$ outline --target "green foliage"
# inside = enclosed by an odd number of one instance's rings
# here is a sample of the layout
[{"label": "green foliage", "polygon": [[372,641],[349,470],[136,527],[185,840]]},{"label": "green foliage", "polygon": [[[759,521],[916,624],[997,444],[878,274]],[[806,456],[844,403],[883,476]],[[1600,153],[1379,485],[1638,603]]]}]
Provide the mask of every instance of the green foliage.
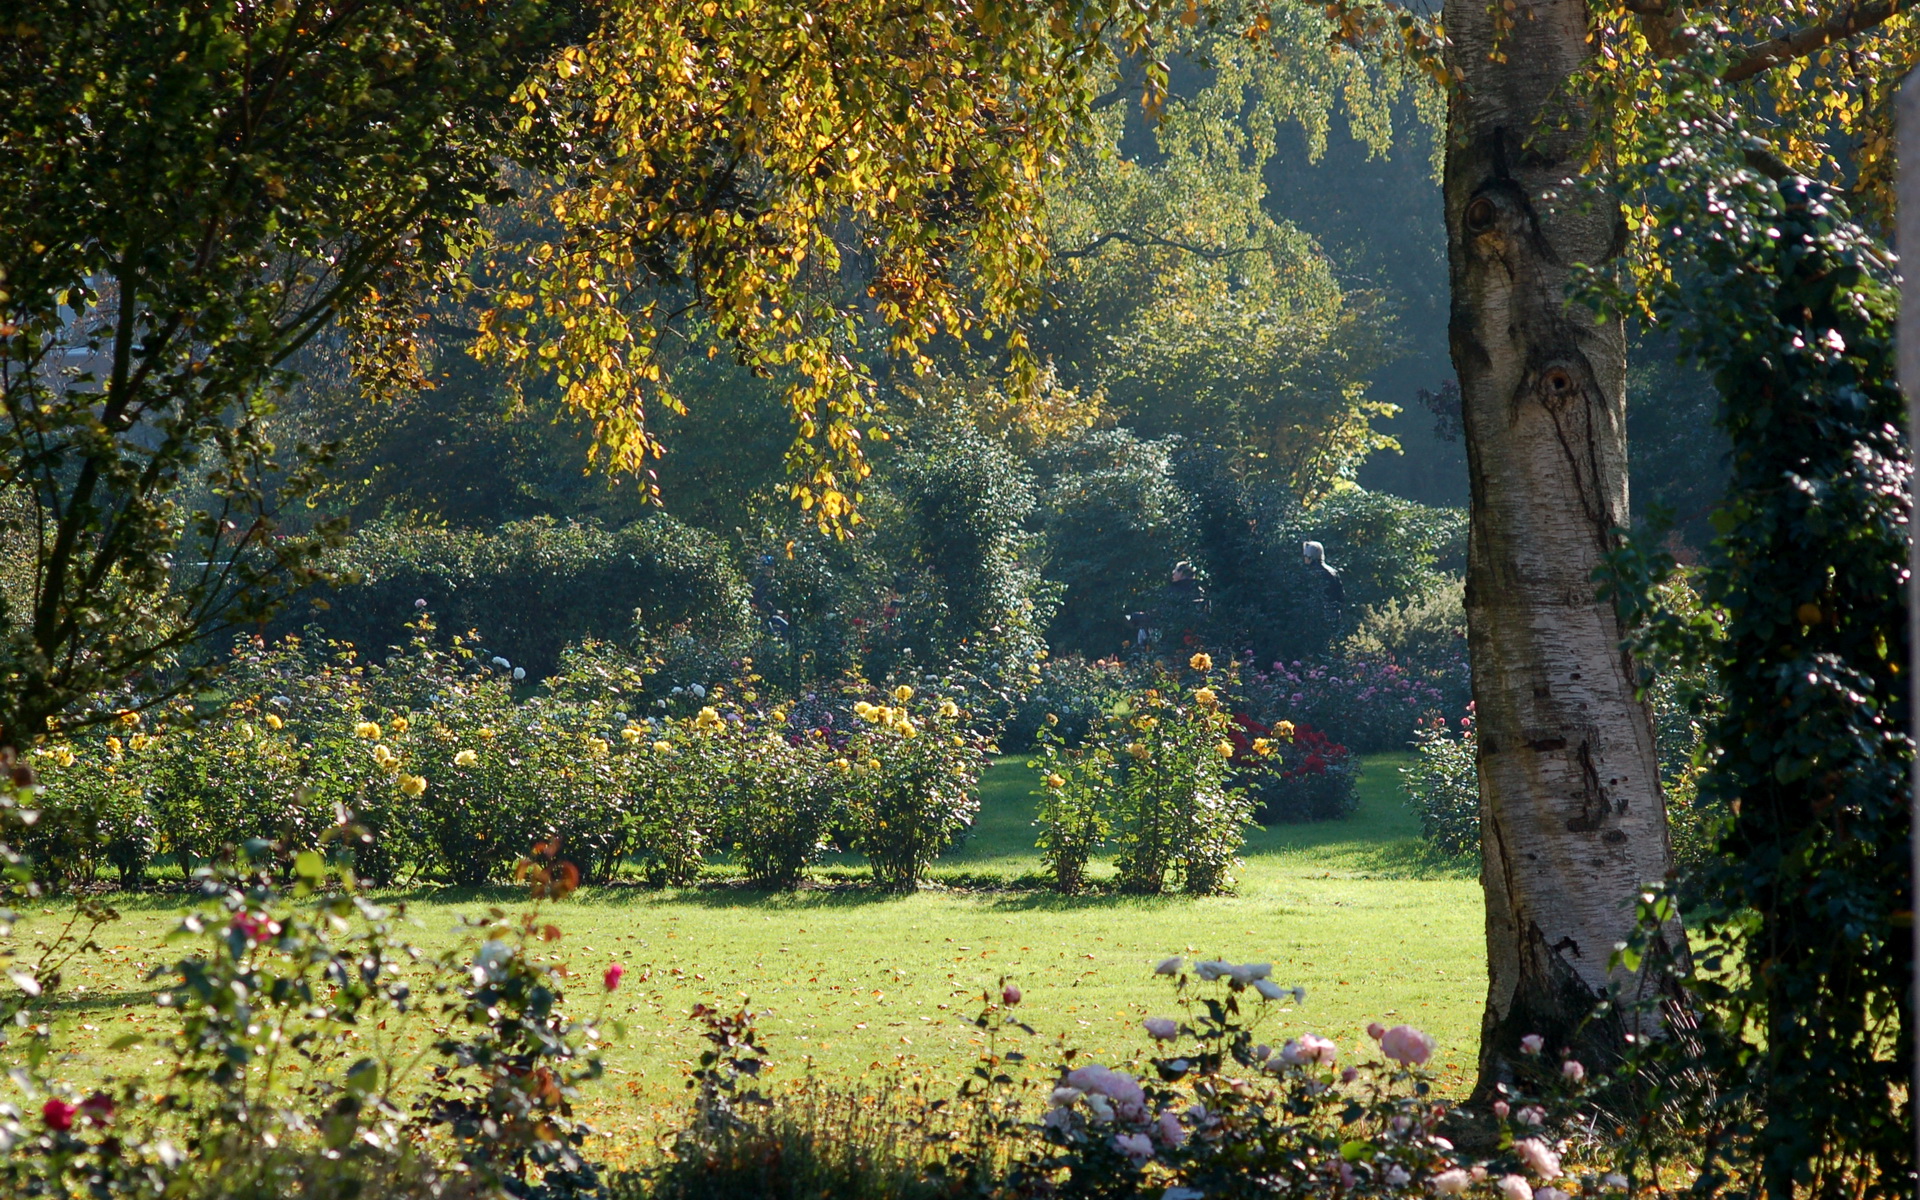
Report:
[{"label": "green foliage", "polygon": [[1700,605],[1660,609],[1651,592],[1675,565],[1661,553],[1619,555],[1614,582],[1656,656],[1712,668],[1725,701],[1709,713],[1710,745],[1699,794],[1721,817],[1714,855],[1684,891],[1695,971],[1681,974],[1701,1016],[1701,1036],[1673,1046],[1671,1070],[1706,1073],[1712,1090],[1668,1092],[1709,1135],[1698,1160],[1704,1190],[1748,1170],[1766,1191],[1894,1196],[1910,1189],[1914,1164],[1907,1082],[1912,1072],[1909,683],[1905,603],[1910,461],[1894,367],[1894,295],[1885,248],[1850,222],[1840,195],[1792,174],[1770,179],[1749,167],[1739,123],[1716,110],[1722,97],[1711,89],[1669,97],[1685,125],[1662,126],[1662,173],[1646,182],[1659,211],[1663,255],[1695,264],[1653,297],[1688,349],[1711,371],[1722,398],[1719,420],[1734,447],[1728,497],[1713,519],[1718,538],[1693,582]]},{"label": "green foliage", "polygon": [[565,645],[585,638],[624,639],[638,621],[657,631],[684,624],[713,642],[737,638],[747,631],[746,588],[725,549],[708,535],[658,513],[612,531],[590,524],[534,519],[505,525],[491,533],[380,522],[359,532],[328,561],[331,568],[358,581],[336,589],[312,617],[336,639],[351,642],[371,657],[400,642],[422,599],[451,629],[483,629],[490,643],[536,679],[557,668]]},{"label": "green foliage", "polygon": [[1040,774],[1043,784],[1035,816],[1040,830],[1037,841],[1045,867],[1053,877],[1055,888],[1064,894],[1077,894],[1087,889],[1089,863],[1111,835],[1110,800],[1117,786],[1117,766],[1110,751],[1100,746],[1067,745],[1054,732],[1055,723],[1042,725],[1036,737],[1035,756],[1027,765]]},{"label": "green foliage", "polygon": [[1109,412],[1144,439],[1178,434],[1225,452],[1236,473],[1261,476],[1298,495],[1316,498],[1385,441],[1369,425],[1393,407],[1368,400],[1363,382],[1382,358],[1382,324],[1365,298],[1346,295],[1320,246],[1266,205],[1266,172],[1283,129],[1297,124],[1316,148],[1323,146],[1335,106],[1343,103],[1352,128],[1378,151],[1391,141],[1391,102],[1410,80],[1398,64],[1382,70],[1346,52],[1325,52],[1331,22],[1317,11],[1227,4],[1209,11],[1209,20],[1167,30],[1164,52],[1176,76],[1174,92],[1152,122],[1120,103],[1099,114],[1087,138],[1049,185],[1050,310],[1029,336],[1069,389],[1103,394]]},{"label": "green foliage", "polygon": [[[1117,886],[1124,892],[1155,895],[1163,890],[1171,873],[1188,894],[1203,895],[1229,890],[1253,807],[1243,779],[1236,777],[1232,760],[1238,752],[1220,693],[1209,684],[1197,655],[1191,687],[1173,676],[1132,696],[1125,712],[1108,721],[1095,748],[1076,765],[1075,785],[1099,787],[1111,771],[1111,788],[1106,797],[1116,854]],[[1064,778],[1057,773],[1045,781],[1050,788]]]},{"label": "green foliage", "polygon": [[1463,654],[1466,636],[1464,581],[1456,578],[1427,593],[1365,607],[1341,648],[1352,657],[1389,658],[1410,670],[1422,673],[1445,670]]},{"label": "green foliage", "polygon": [[1481,842],[1480,803],[1477,770],[1477,736],[1469,718],[1463,718],[1458,737],[1441,721],[1425,730],[1418,743],[1416,763],[1400,771],[1411,801],[1420,818],[1422,838],[1431,849],[1444,856],[1457,858],[1478,857]]},{"label": "green foliage", "polygon": [[1145,610],[1191,543],[1186,498],[1174,481],[1172,467],[1173,441],[1143,441],[1123,429],[1095,431],[1045,451],[1038,462],[1045,482],[1040,509],[1046,549],[1045,575],[1063,585],[1062,604],[1048,632],[1054,650],[1101,657],[1129,643],[1128,613]]},{"label": "green foliage", "polygon": [[783,728],[749,732],[738,727],[712,736],[737,739],[739,745],[729,753],[735,764],[724,799],[725,838],[750,885],[776,890],[794,889],[830,844],[832,832],[844,824],[849,788],[848,771],[835,766],[840,760],[822,735],[790,739]]},{"label": "green foliage", "polygon": [[673,1144],[672,1158],[655,1173],[608,1179],[608,1200],[794,1200],[939,1200],[952,1194],[946,1181],[929,1175],[925,1161],[941,1148],[930,1131],[923,1130],[921,1114],[904,1105],[897,1109],[871,1096],[836,1093],[814,1085],[763,1112],[749,1113],[741,1121],[716,1127],[698,1126],[688,1130]]},{"label": "green foliage", "polygon": [[1117,657],[1090,662],[1076,654],[1058,658],[1051,658],[1039,665],[1037,676],[1031,680],[1001,734],[1000,743],[1010,750],[1037,748],[1051,740],[1077,747],[1135,688],[1141,675]]},{"label": "green foliage", "polygon": [[[134,1072],[83,1098],[49,1071],[56,1061],[45,1026],[34,1031],[16,1079],[44,1102],[35,1121],[9,1105],[0,1119],[0,1176],[10,1194],[260,1198],[284,1195],[425,1197],[444,1195],[455,1179],[489,1194],[561,1198],[595,1177],[576,1151],[586,1132],[570,1115],[580,1084],[598,1075],[599,1028],[564,1014],[558,969],[537,964],[530,951],[540,938],[559,935],[530,912],[511,925],[496,911],[449,953],[429,960],[395,936],[402,911],[368,901],[315,850],[291,856],[290,884],[248,863],[199,873],[201,902],[182,919],[174,939],[197,944],[184,958],[153,968],[164,1030],[122,1037],[122,1050],[152,1038],[168,1073],[156,1082]],[[403,1031],[423,1019],[441,1036],[428,1055],[407,1048]],[[57,973],[42,971],[28,1000],[58,983]]]},{"label": "green foliage", "polygon": [[847,810],[854,848],[868,858],[876,883],[891,891],[914,889],[937,857],[960,840],[978,812],[977,782],[987,742],[968,726],[966,715],[951,698],[922,704],[918,713],[906,707],[916,694],[911,686],[899,685],[888,697],[893,704],[859,703],[854,709],[865,725],[848,740],[845,757],[834,765],[849,776]]},{"label": "green foliage", "polygon": [[1028,665],[1046,650],[1042,634],[1052,608],[1028,553],[1031,538],[1024,527],[1037,502],[1026,472],[1007,449],[966,424],[940,430],[893,463],[886,485],[902,510],[885,557],[894,574],[889,618],[868,640],[864,672],[875,679],[902,673],[914,662],[922,669],[950,664],[980,680],[1008,706],[1013,692],[1024,685]]},{"label": "green foliage", "polygon": [[202,634],[264,617],[288,589],[313,577],[316,553],[337,529],[287,516],[315,488],[318,448],[276,445],[264,430],[291,355],[342,312],[362,331],[363,363],[401,358],[406,329],[392,318],[472,239],[479,207],[500,195],[496,164],[517,151],[506,120],[511,94],[566,33],[566,13],[541,4],[444,2],[262,11],[232,3],[72,7],[31,1],[12,6],[0,56],[0,88],[9,98],[9,136],[0,157],[0,376],[3,535],[35,548],[30,594],[0,611],[0,652],[10,684],[0,696],[0,727],[9,743],[40,734],[47,719],[159,669]]}]

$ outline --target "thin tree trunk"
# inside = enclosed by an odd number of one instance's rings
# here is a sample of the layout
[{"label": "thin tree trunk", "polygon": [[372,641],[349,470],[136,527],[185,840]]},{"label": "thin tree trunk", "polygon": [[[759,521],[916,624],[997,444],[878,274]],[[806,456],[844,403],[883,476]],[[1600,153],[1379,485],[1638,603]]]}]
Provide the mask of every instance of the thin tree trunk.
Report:
[{"label": "thin tree trunk", "polygon": [[1610,982],[1608,957],[1634,926],[1636,897],[1644,884],[1665,876],[1671,857],[1650,712],[1635,696],[1635,676],[1614,606],[1598,598],[1593,575],[1627,518],[1624,329],[1568,299],[1573,265],[1602,263],[1620,254],[1625,230],[1617,208],[1581,197],[1574,185],[1586,147],[1583,114],[1566,102],[1562,87],[1590,53],[1584,0],[1523,0],[1506,31],[1496,31],[1485,0],[1448,0],[1445,17],[1459,74],[1452,100],[1445,186],[1452,287],[1451,348],[1462,391],[1472,502],[1466,600],[1478,737],[1489,977],[1476,1096],[1488,1100],[1493,1084],[1512,1078],[1522,1035],[1542,1034],[1552,1055],[1567,1047],[1592,1065],[1617,1053],[1624,1030],[1619,1020],[1589,1021]]}]

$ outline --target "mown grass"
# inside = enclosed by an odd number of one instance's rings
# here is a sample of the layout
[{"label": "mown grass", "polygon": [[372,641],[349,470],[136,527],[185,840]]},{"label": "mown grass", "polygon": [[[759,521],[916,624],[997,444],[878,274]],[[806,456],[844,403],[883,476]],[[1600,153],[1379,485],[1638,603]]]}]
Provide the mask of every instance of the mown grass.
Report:
[{"label": "mown grass", "polygon": [[[1037,876],[1029,771],[1013,759],[988,772],[976,834],[933,872],[937,886],[903,897],[832,884],[778,897],[726,887],[671,891],[626,887],[586,889],[546,910],[566,935],[551,947],[592,996],[609,961],[626,963],[628,974],[607,1008],[627,1026],[584,1113],[611,1136],[636,1149],[677,1113],[700,1042],[685,1013],[697,1002],[752,1006],[773,1051],[775,1086],[814,1077],[835,1086],[906,1086],[947,1094],[980,1050],[972,1020],[983,990],[1007,975],[1027,994],[1022,1012],[1042,1036],[1026,1048],[1038,1071],[1066,1044],[1110,1063],[1142,1052],[1141,1017],[1170,1010],[1170,987],[1150,975],[1151,963],[1170,952],[1275,963],[1275,979],[1307,988],[1307,1004],[1270,1017],[1270,1039],[1310,1029],[1352,1045],[1370,1019],[1410,1021],[1439,1038],[1441,1079],[1455,1089],[1467,1079],[1484,985],[1481,893],[1471,873],[1424,858],[1397,777],[1398,755],[1366,760],[1359,811],[1349,821],[1254,831],[1236,895],[1214,898],[1065,897],[1009,884]],[[105,960],[76,965],[57,1004],[58,1039],[76,1079],[146,1067],[154,1052],[109,1053],[104,1047],[126,1031],[167,1028],[144,973],[183,950],[162,942],[176,921],[178,896],[110,897],[125,917],[102,932]],[[449,944],[460,915],[525,904],[519,892],[404,892],[413,940],[430,949]],[[67,913],[56,903],[32,915],[19,934],[29,940],[48,936]],[[857,878],[856,863],[843,862],[822,874]],[[424,1019],[408,1038],[432,1037]]]}]

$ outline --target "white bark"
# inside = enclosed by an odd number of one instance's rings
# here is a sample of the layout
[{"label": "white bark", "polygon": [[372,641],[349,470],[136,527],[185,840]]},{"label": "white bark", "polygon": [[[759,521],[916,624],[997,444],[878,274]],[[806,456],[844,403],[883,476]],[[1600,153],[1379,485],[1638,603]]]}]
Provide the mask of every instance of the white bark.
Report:
[{"label": "white bark", "polygon": [[1616,257],[1625,234],[1618,209],[1580,197],[1574,186],[1585,148],[1582,117],[1564,101],[1561,86],[1590,53],[1584,0],[1523,1],[1498,44],[1485,0],[1449,0],[1445,16],[1461,78],[1453,99],[1446,191],[1453,298],[1451,349],[1461,384],[1472,497],[1466,604],[1478,729],[1489,977],[1481,1056],[1480,1093],[1507,1076],[1522,1034],[1541,1033],[1552,1048],[1607,1056],[1623,1031],[1617,1022],[1586,1023],[1610,982],[1608,958],[1634,927],[1636,897],[1647,882],[1664,877],[1671,860],[1650,712],[1634,695],[1636,678],[1614,607],[1598,598],[1593,574],[1628,518],[1623,327],[1569,301],[1570,268]]}]

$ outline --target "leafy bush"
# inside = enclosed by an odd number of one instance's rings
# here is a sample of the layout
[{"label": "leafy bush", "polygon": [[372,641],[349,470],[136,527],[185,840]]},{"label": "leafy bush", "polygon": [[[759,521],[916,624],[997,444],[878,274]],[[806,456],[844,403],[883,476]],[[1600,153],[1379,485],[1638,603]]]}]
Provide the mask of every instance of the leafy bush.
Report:
[{"label": "leafy bush", "polygon": [[1044,731],[1047,737],[1076,746],[1137,686],[1141,674],[1117,657],[1089,661],[1076,654],[1043,662],[1009,719],[999,741],[1010,750],[1038,749]]},{"label": "leafy bush", "polygon": [[939,855],[957,842],[971,825],[978,809],[977,784],[986,749],[985,739],[968,727],[966,716],[950,696],[909,710],[915,689],[902,684],[888,694],[889,706],[862,700],[854,710],[864,723],[834,766],[849,776],[847,808],[855,849],[867,857],[877,883],[890,890],[912,890]]},{"label": "leafy bush", "polygon": [[723,545],[704,533],[657,513],[615,531],[588,524],[535,519],[503,525],[491,533],[383,522],[363,528],[335,556],[329,567],[359,578],[325,597],[313,617],[332,637],[352,643],[371,659],[403,641],[420,599],[453,631],[484,630],[494,648],[538,679],[557,667],[566,644],[586,638],[625,638],[638,620],[657,631],[684,624],[710,641],[738,640],[750,631],[746,588]]},{"label": "leafy bush", "polygon": [[[463,945],[430,959],[395,938],[401,910],[371,903],[313,849],[291,856],[290,886],[259,865],[199,872],[201,902],[183,918],[178,936],[198,945],[188,956],[153,973],[168,983],[155,1002],[173,1021],[157,1047],[168,1062],[164,1096],[149,1093],[141,1077],[123,1078],[85,1096],[46,1072],[56,1063],[45,1026],[24,1031],[31,1044],[14,1077],[44,1101],[35,1122],[10,1104],[0,1111],[0,1189],[11,1195],[273,1197],[282,1195],[428,1197],[463,1194],[563,1197],[594,1185],[595,1171],[578,1153],[586,1132],[570,1115],[581,1084],[599,1075],[599,1028],[565,1013],[559,968],[535,961],[533,944],[559,934],[530,911],[519,922],[473,921]],[[388,1054],[410,1022],[431,1023],[438,1037],[429,1055]],[[59,984],[57,972],[13,972],[34,985],[16,995],[28,1000]],[[274,849],[256,841],[250,855]]]},{"label": "leafy bush", "polygon": [[[1344,819],[1357,807],[1355,765],[1347,748],[1304,722],[1282,722],[1270,729],[1244,716],[1237,718],[1240,729],[1232,736],[1241,749],[1234,762],[1238,768],[1259,768],[1250,773],[1250,787],[1255,803],[1255,818],[1264,823],[1292,823]],[[1271,747],[1269,760],[1261,763],[1251,751],[1253,744],[1264,739]]]},{"label": "leafy bush", "polygon": [[[1246,785],[1258,771],[1235,767],[1239,750],[1221,692],[1232,679],[1228,672],[1217,687],[1209,685],[1210,657],[1194,654],[1187,682],[1171,675],[1129,697],[1121,711],[1101,722],[1081,748],[1067,748],[1054,738],[1044,738],[1032,766],[1042,772],[1041,845],[1058,887],[1067,892],[1085,887],[1087,862],[1108,839],[1116,849],[1117,887],[1130,893],[1158,894],[1172,875],[1189,895],[1227,891],[1252,808]],[[1271,741],[1258,741],[1258,766],[1274,753]]]},{"label": "leafy bush", "polygon": [[1274,662],[1269,670],[1249,674],[1243,689],[1251,712],[1267,723],[1286,720],[1310,724],[1360,752],[1403,749],[1412,742],[1422,723],[1444,713],[1449,702],[1466,703],[1466,650],[1461,644],[1458,658],[1443,671],[1419,673],[1389,659],[1350,658],[1346,660]]},{"label": "leafy bush", "polygon": [[751,885],[783,891],[798,886],[807,870],[827,848],[832,831],[842,824],[848,800],[847,773],[834,769],[833,749],[820,737],[794,737],[779,728],[751,731],[736,726],[709,736],[736,739],[740,744],[729,752],[738,769],[733,771],[724,803],[727,842]]},{"label": "leafy bush", "polygon": [[1107,799],[1117,790],[1117,764],[1111,750],[1099,745],[1083,746],[1067,744],[1043,721],[1037,738],[1036,756],[1027,764],[1040,773],[1046,786],[1041,790],[1036,815],[1040,831],[1037,841],[1042,860],[1053,877],[1055,889],[1065,894],[1077,894],[1087,888],[1089,863],[1113,831]]},{"label": "leafy bush", "polygon": [[1470,716],[1462,718],[1457,738],[1442,722],[1436,722],[1423,731],[1416,750],[1416,762],[1400,772],[1412,804],[1420,819],[1423,840],[1439,854],[1453,858],[1479,854],[1480,846],[1480,798],[1478,786],[1476,737]]}]

